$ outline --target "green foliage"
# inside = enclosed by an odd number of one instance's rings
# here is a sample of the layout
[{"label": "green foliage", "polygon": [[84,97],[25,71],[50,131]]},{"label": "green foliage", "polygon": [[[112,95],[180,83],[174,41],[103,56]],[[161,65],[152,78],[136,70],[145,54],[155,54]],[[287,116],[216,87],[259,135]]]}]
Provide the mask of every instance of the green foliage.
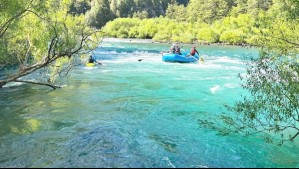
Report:
[{"label": "green foliage", "polygon": [[220,37],[220,41],[224,42],[228,42],[230,44],[235,44],[239,42],[239,43],[241,42],[242,43],[246,41],[244,41],[243,32],[240,30],[228,30],[226,31],[225,31],[222,33]]},{"label": "green foliage", "polygon": [[211,27],[205,27],[207,28],[202,28],[198,30],[197,37],[198,35],[197,39],[200,41],[201,41],[209,43],[215,43],[219,41],[219,35],[216,30],[215,30]]},{"label": "green foliage", "polygon": [[158,26],[159,22],[158,22],[154,19],[149,19],[145,20],[142,20],[140,23],[139,29],[140,35],[142,34],[143,35],[138,37],[149,38],[153,38],[153,37],[156,33],[158,30]]},{"label": "green foliage", "polygon": [[227,42],[231,44],[242,43],[246,43],[251,44],[252,40],[251,38],[254,36],[254,31],[253,31],[255,27],[254,26],[255,22],[254,21],[250,16],[249,14],[241,14],[236,17],[227,17],[223,19],[221,27],[220,27],[217,29],[221,32],[220,41],[225,42]]},{"label": "green foliage", "polygon": [[174,24],[172,24],[174,21],[167,19],[165,19],[159,18],[157,24],[158,27],[157,28],[158,31],[157,32],[153,37],[153,39],[157,41],[162,42],[170,41],[170,40],[172,36],[172,32],[168,30],[170,29],[167,27]]},{"label": "green foliage", "polygon": [[[289,0],[285,1],[278,0],[271,6],[269,10],[259,13],[254,24],[256,28],[252,28],[252,32],[256,35],[253,39],[255,45],[259,46],[261,50],[260,57],[250,62],[247,67],[247,72],[246,76],[239,76],[244,83],[243,88],[250,92],[250,97],[245,97],[234,105],[227,107],[230,112],[223,113],[221,119],[230,119],[230,123],[223,121],[232,130],[239,131],[246,134],[259,133],[265,133],[267,142],[273,142],[273,137],[280,139],[277,145],[281,145],[286,141],[293,141],[299,135],[299,131],[298,127],[299,123],[299,63],[298,55],[299,51],[299,32],[298,28],[299,22],[298,18],[294,18],[295,12],[290,8],[289,3],[294,1]],[[296,6],[299,2],[294,4]]]},{"label": "green foliage", "polygon": [[186,12],[187,14],[187,9],[183,6],[185,5],[171,4],[170,4],[167,9],[166,12],[166,17],[177,21],[178,22],[183,22],[187,21],[187,17]]},{"label": "green foliage", "polygon": [[129,18],[119,18],[117,19],[116,19],[107,23],[105,27],[103,27],[102,31],[106,34],[112,37],[117,37],[121,38],[128,37],[133,35],[132,32],[135,32],[130,30],[131,29],[135,29],[137,25],[138,27],[140,23],[140,20],[136,18],[131,19]]},{"label": "green foliage", "polygon": [[[14,73],[9,76],[0,77],[0,88],[6,83],[19,80],[18,78],[25,76],[45,67],[50,67],[57,60],[61,58],[66,58],[68,59],[85,50],[83,49],[93,48],[99,40],[90,36],[95,34],[94,30],[86,26],[86,21],[84,15],[77,16],[68,14],[68,10],[72,0],[65,0],[61,1],[57,0],[47,0],[42,3],[38,0],[23,0],[24,6],[19,6],[19,9],[14,9],[16,14],[6,15],[1,15],[1,20],[0,27],[2,31],[0,38],[1,53],[0,60],[6,64],[12,63],[19,67]],[[8,6],[6,6],[6,10],[1,12],[8,14],[12,9]],[[46,77],[43,76],[39,79],[47,80]]]},{"label": "green foliage", "polygon": [[26,1],[14,0],[6,1],[8,0],[0,0],[0,10],[1,16],[0,14],[1,21],[1,23],[4,19],[10,17],[8,16],[12,16],[18,12],[23,9],[25,9],[25,5],[26,6],[30,3]]},{"label": "green foliage", "polygon": [[141,11],[143,12],[138,11],[133,14],[133,18],[137,18],[142,19],[149,18],[149,15],[147,11]]},{"label": "green foliage", "polygon": [[[90,2],[85,0],[73,0],[70,7],[70,12],[81,13],[90,6],[93,7],[87,13],[87,18],[92,26],[99,28],[103,26],[106,22],[110,21],[115,17],[129,17],[145,19],[161,16],[175,21],[177,25],[181,25],[184,21],[195,25],[185,27],[188,31],[186,33],[191,35],[191,39],[200,41],[213,42],[244,43],[252,44],[256,43],[260,28],[258,22],[262,15],[266,16],[265,12],[270,11],[273,15],[280,16],[289,16],[289,18],[295,18],[298,13],[296,9],[299,3],[295,0],[265,0],[261,1],[257,0],[189,0],[109,0],[109,4],[107,0],[94,0]],[[146,26],[138,23],[138,26],[125,28],[122,26],[107,32],[115,37],[153,38],[163,40],[182,39],[178,32],[182,29],[178,26],[170,26],[173,24],[165,24],[163,28],[157,30],[150,25]],[[209,30],[200,26],[201,23],[208,23],[212,30]],[[162,32],[168,33],[163,37]],[[158,19],[163,21],[163,17]],[[202,30],[196,30],[200,28]]]},{"label": "green foliage", "polygon": [[0,65],[5,64],[7,65],[11,63],[14,63],[14,59],[13,61],[12,57],[8,57],[10,56],[6,45],[5,43],[6,43],[5,41],[1,40],[0,43]]},{"label": "green foliage", "polygon": [[165,42],[170,41],[171,37],[172,37],[171,33],[166,30],[160,30],[162,31],[157,32],[153,38],[153,40],[160,42]]},{"label": "green foliage", "polygon": [[208,23],[210,24],[217,20],[224,18],[228,13],[230,10],[230,8],[225,0],[190,0],[190,2],[188,6],[187,7],[187,14],[189,18],[188,19],[189,21],[194,22],[198,21]]},{"label": "green foliage", "polygon": [[69,13],[72,14],[78,14],[76,15],[84,14],[91,9],[91,5],[89,0],[73,0],[69,8]]},{"label": "green foliage", "polygon": [[58,78],[59,76],[60,71],[63,66],[67,64],[70,64],[71,60],[72,59],[66,58],[60,58],[56,60],[55,59],[55,63],[49,67],[50,71],[50,76],[48,81],[53,84]]},{"label": "green foliage", "polygon": [[94,27],[99,28],[103,27],[107,22],[113,19],[113,16],[110,10],[109,0],[93,0],[91,3],[91,10],[87,12],[86,17],[87,15],[87,20],[89,21],[89,25]]},{"label": "green foliage", "polygon": [[[259,24],[259,28],[258,35],[260,38],[255,43],[261,46],[264,46],[264,50],[273,51],[280,54],[287,55],[287,54],[296,55],[298,52],[299,40],[298,41],[299,33],[299,22],[298,18],[294,19],[292,15],[295,13],[291,10],[288,10],[284,3],[275,3],[269,11],[263,15],[261,15],[256,22]],[[281,11],[283,7],[286,7],[285,11]],[[288,2],[290,1],[285,1]]]},{"label": "green foliage", "polygon": [[281,141],[291,140],[295,139],[299,131],[297,127],[299,123],[298,115],[299,109],[299,78],[298,74],[299,70],[299,64],[298,60],[286,56],[282,59],[277,59],[278,56],[261,52],[261,57],[256,60],[253,64],[249,65],[247,69],[247,74],[246,83],[242,86],[251,92],[251,97],[244,97],[242,101],[237,102],[234,106],[227,106],[228,110],[238,113],[235,114],[225,113],[221,117],[225,119],[230,119],[230,123],[225,123],[232,128],[230,129],[248,133],[252,133],[256,132],[260,133],[281,135]]},{"label": "green foliage", "polygon": [[[113,21],[108,23],[102,30],[109,36],[116,37],[145,38],[153,38],[154,40],[165,41],[177,41],[182,42],[191,43],[197,40],[211,43],[220,41],[224,42],[228,42],[233,44],[238,43],[242,43],[247,42],[246,38],[250,36],[252,23],[247,15],[237,17],[223,22],[223,25],[219,24],[220,25],[215,24],[215,26],[210,26],[207,24],[190,24],[183,22],[178,22],[174,20],[165,18],[147,19],[142,20],[134,19],[117,19]],[[220,33],[223,33],[222,38],[220,38]]]},{"label": "green foliage", "polygon": [[135,6],[134,0],[124,0],[126,1],[122,1],[118,2],[119,6],[118,4],[117,9],[116,15],[117,13],[118,17],[122,17],[122,18],[126,17],[130,17],[133,12],[134,14],[133,9]]},{"label": "green foliage", "polygon": [[293,19],[298,19],[299,13],[299,1],[297,0],[288,0],[286,1],[280,0],[280,2],[284,2],[286,3],[284,7],[288,12],[287,13],[287,17]]},{"label": "green foliage", "polygon": [[[168,6],[173,0],[110,0],[110,7],[111,11],[115,16],[119,18],[132,17],[137,17],[141,19],[147,18],[151,18],[155,17],[164,16],[166,10]],[[177,3],[186,5],[187,4],[189,0],[178,0]]]},{"label": "green foliage", "polygon": [[235,13],[236,15],[241,14],[246,14],[247,12],[247,1],[249,0],[236,0],[237,6],[233,7],[231,13]]}]

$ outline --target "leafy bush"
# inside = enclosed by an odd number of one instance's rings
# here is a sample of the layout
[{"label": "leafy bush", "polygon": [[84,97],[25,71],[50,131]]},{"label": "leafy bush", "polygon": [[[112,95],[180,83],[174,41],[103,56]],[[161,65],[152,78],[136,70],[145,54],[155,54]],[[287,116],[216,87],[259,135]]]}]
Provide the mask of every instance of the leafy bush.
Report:
[{"label": "leafy bush", "polygon": [[198,40],[211,43],[218,42],[219,40],[220,35],[215,31],[211,28],[201,28],[203,29],[199,29],[197,36]]},{"label": "leafy bush", "polygon": [[245,42],[244,39],[244,35],[243,31],[239,30],[228,30],[226,31],[225,31],[221,34],[220,39],[221,42],[228,42],[230,44],[244,43]]}]

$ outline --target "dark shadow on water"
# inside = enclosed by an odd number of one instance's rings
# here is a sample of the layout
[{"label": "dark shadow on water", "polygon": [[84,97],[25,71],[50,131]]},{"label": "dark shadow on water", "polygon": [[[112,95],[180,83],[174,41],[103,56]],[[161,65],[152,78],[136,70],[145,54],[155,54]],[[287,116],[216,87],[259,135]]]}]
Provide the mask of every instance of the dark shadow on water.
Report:
[{"label": "dark shadow on water", "polygon": [[166,150],[172,153],[176,153],[178,152],[176,148],[177,146],[177,144],[173,143],[174,141],[173,139],[167,136],[155,134],[153,134],[149,136],[149,138],[157,143],[161,146]]}]

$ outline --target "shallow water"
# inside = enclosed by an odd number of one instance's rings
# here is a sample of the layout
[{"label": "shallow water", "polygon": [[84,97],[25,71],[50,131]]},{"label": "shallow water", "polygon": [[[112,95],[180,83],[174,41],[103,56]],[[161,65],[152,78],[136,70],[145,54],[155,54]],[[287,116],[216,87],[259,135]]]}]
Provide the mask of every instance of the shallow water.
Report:
[{"label": "shallow water", "polygon": [[[266,144],[264,140],[258,136],[244,137],[237,135],[231,135],[223,136],[208,128],[204,128],[198,124],[198,120],[221,113],[224,109],[222,104],[231,104],[246,93],[240,86],[240,81],[236,75],[245,73],[244,57],[250,55],[257,56],[257,50],[231,46],[198,46],[198,50],[205,60],[205,63],[194,63],[186,64],[162,62],[160,52],[168,50],[169,44],[112,41],[107,40],[102,42],[94,53],[96,57],[103,65],[92,68],[87,68],[83,66],[75,68],[68,79],[69,85],[61,89],[55,90],[44,87],[21,84],[13,84],[0,90],[0,167],[170,167],[192,167],[196,168],[217,167],[299,167],[298,155],[298,146],[294,143],[289,143],[282,147],[271,144]],[[188,50],[192,45],[184,45],[182,49]]]}]

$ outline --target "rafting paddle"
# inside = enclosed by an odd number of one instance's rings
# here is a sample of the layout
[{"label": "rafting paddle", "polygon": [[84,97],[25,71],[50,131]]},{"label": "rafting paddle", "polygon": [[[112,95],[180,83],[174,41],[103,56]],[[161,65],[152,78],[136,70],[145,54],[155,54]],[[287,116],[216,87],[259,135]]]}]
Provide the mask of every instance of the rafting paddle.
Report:
[{"label": "rafting paddle", "polygon": [[151,56],[149,57],[147,57],[142,59],[138,59],[139,63],[140,62],[145,59],[147,59],[151,57],[153,56]]}]

